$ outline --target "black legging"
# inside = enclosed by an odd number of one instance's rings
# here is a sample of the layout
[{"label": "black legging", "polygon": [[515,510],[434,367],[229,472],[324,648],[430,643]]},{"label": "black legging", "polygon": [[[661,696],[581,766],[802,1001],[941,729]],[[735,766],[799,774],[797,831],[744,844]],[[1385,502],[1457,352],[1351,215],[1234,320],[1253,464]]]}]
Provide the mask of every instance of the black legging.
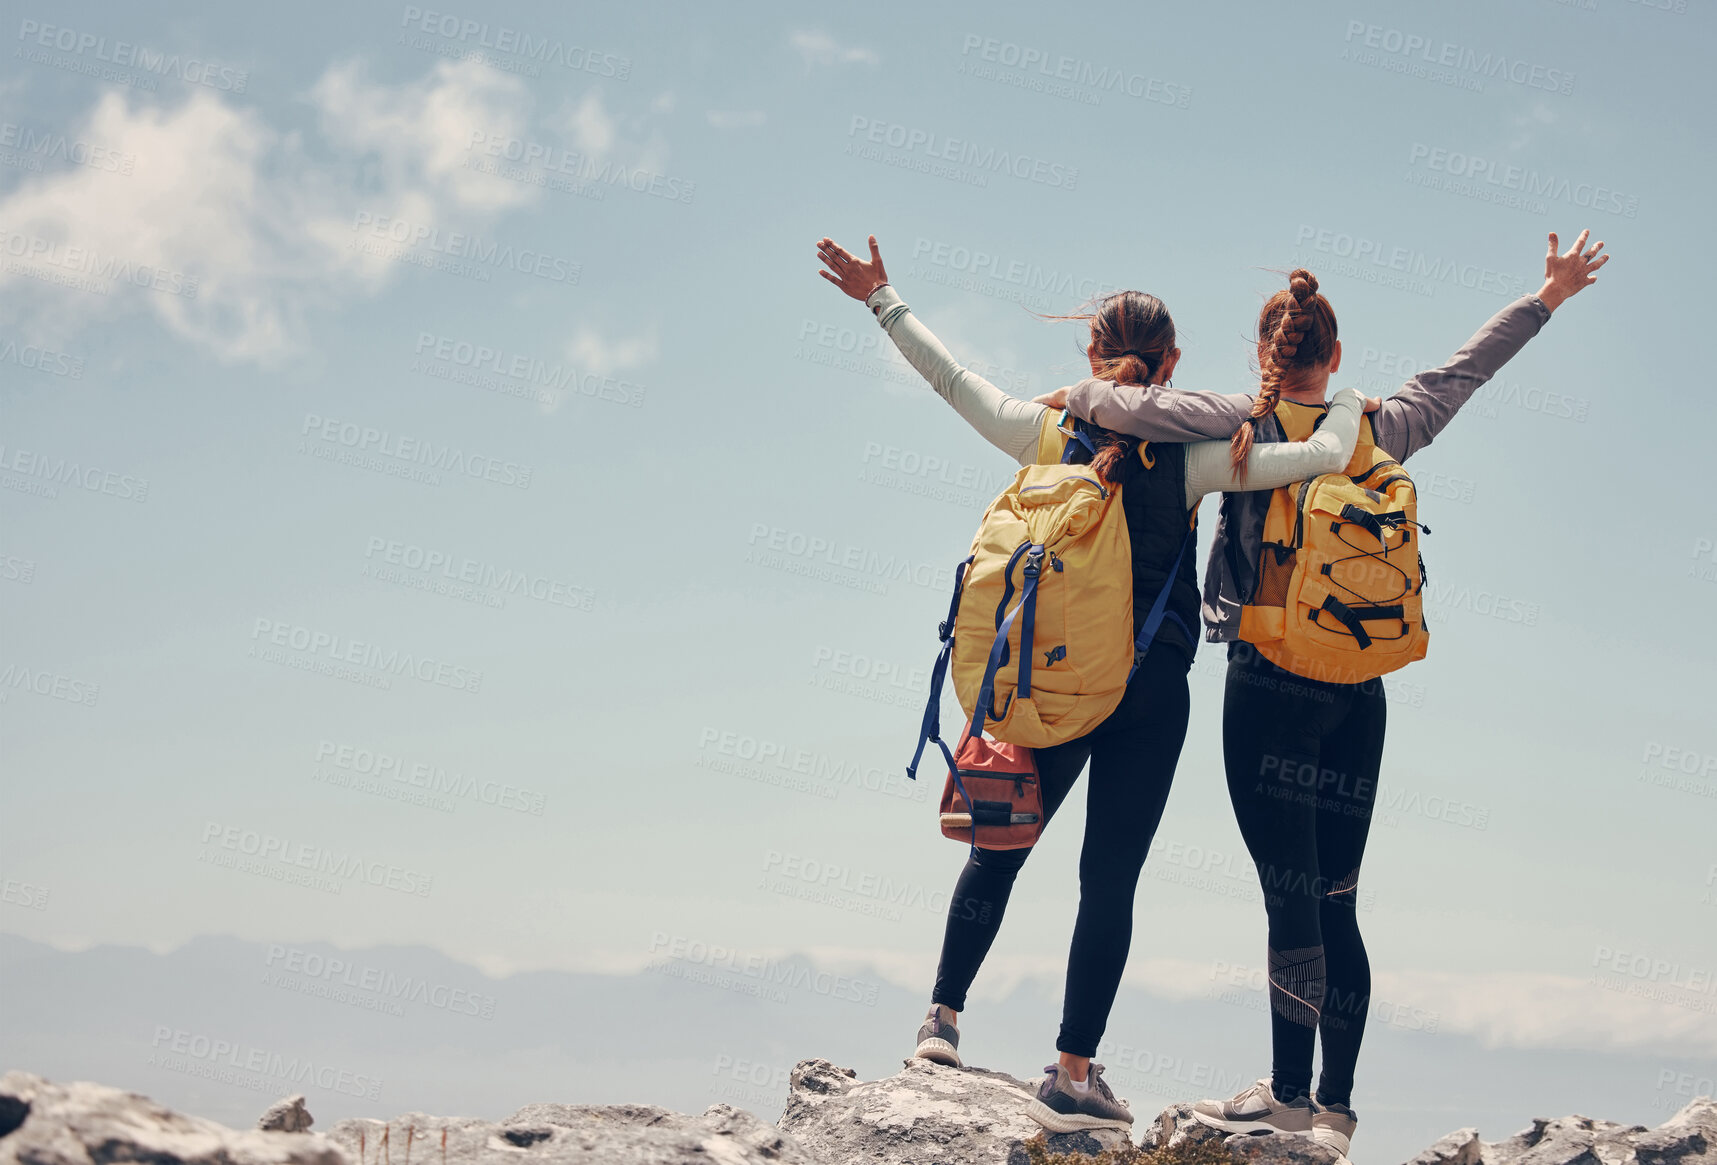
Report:
[{"label": "black legging", "polygon": [[[1116,710],[1092,732],[1076,740],[1036,752],[1047,825],[1089,759],[1091,770],[1086,823],[1080,863],[1080,901],[1070,951],[1058,1051],[1088,1057],[1096,1054],[1131,945],[1134,891],[1166,802],[1185,735],[1189,713],[1188,656],[1159,643],[1136,672]],[[996,935],[1018,870],[1031,850],[977,850],[968,858],[951,900],[933,1000],[956,1011],[964,1010],[967,991]]]},{"label": "black legging", "polygon": [[1223,715],[1224,756],[1228,787],[1239,827],[1259,875],[1268,921],[1269,986],[1272,1008],[1273,1088],[1282,1100],[1309,1093],[1315,1039],[1321,1035],[1323,1057],[1316,1099],[1322,1104],[1350,1104],[1356,1064],[1369,1006],[1370,970],[1356,915],[1359,872],[1372,814],[1385,735],[1386,705],[1381,679],[1349,686],[1306,680],[1277,667],[1244,643],[1231,643]]}]

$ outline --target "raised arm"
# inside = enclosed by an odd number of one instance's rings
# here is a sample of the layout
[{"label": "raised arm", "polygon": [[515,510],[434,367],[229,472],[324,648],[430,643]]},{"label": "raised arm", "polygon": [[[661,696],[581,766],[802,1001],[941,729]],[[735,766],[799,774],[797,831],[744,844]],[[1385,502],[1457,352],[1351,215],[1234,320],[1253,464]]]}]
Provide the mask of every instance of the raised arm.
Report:
[{"label": "raised arm", "polygon": [[1559,255],[1557,234],[1549,234],[1545,283],[1536,295],[1520,298],[1494,315],[1441,367],[1421,372],[1384,401],[1372,418],[1378,445],[1401,462],[1430,444],[1474,393],[1535,337],[1559,305],[1596,280],[1596,272],[1610,256],[1598,256],[1605,244],[1600,241],[1588,250],[1584,249],[1590,231],[1582,231],[1572,249]]},{"label": "raised arm", "polygon": [[1186,450],[1186,502],[1190,506],[1207,493],[1268,490],[1344,469],[1352,456],[1366,399],[1354,388],[1340,390],[1331,400],[1324,421],[1306,441],[1254,443],[1248,455],[1244,474],[1233,467],[1228,439],[1190,443]]},{"label": "raised arm", "polygon": [[818,272],[852,298],[865,302],[907,361],[981,436],[1023,465],[1033,464],[1046,406],[1010,396],[980,376],[959,364],[929,329],[915,317],[887,279],[875,237],[869,239],[872,260],[867,264],[825,237],[819,244],[819,255],[829,270]]}]

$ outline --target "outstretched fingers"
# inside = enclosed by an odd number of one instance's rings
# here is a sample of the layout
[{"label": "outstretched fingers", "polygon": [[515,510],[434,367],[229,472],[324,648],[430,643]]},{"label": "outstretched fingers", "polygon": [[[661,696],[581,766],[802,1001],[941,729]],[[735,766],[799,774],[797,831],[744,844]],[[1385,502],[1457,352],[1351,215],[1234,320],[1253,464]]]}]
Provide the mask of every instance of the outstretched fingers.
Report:
[{"label": "outstretched fingers", "polygon": [[1570,249],[1564,257],[1573,257],[1582,254],[1590,234],[1590,229],[1582,230],[1575,243]]}]

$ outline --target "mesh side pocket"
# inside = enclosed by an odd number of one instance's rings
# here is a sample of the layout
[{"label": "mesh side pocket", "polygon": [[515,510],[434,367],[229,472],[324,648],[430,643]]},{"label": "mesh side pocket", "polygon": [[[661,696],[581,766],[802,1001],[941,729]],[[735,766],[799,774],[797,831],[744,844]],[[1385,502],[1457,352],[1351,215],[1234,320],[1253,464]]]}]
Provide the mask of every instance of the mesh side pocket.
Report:
[{"label": "mesh side pocket", "polygon": [[1297,550],[1274,543],[1263,543],[1259,566],[1259,577],[1253,605],[1263,606],[1286,607],[1289,583],[1297,562]]}]

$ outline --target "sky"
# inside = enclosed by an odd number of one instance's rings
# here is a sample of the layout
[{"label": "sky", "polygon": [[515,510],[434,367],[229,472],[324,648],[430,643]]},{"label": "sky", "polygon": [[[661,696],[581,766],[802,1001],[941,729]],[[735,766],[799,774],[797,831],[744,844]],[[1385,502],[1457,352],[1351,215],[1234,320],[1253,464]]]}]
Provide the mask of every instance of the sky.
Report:
[{"label": "sky", "polygon": [[[168,952],[201,935],[269,944],[423,945],[497,977],[536,970],[629,975],[669,959],[802,958],[928,996],[948,891],[965,854],[935,831],[936,782],[904,780],[953,567],[1011,467],[915,378],[864,309],[816,277],[815,240],[878,238],[895,287],[960,360],[1022,396],[1079,378],[1078,326],[1041,320],[1122,286],[1160,294],[1179,327],[1178,387],[1246,391],[1255,311],[1293,265],[1309,266],[1338,312],[1347,357],[1335,383],[1386,394],[1539,283],[1545,235],[1591,228],[1615,258],[1412,464],[1429,526],[1430,657],[1388,679],[1390,732],[1362,888],[1377,993],[1486,1046],[1642,1056],[1717,1056],[1717,737],[1712,728],[1717,513],[1707,499],[1702,234],[1714,174],[1709,8],[1679,1],[1087,5],[1071,20],[1040,5],[630,6],[52,6],[3,0],[0,141],[0,930],[69,952],[109,943]],[[1189,737],[1140,892],[1128,984],[1164,1000],[1190,999],[1263,963],[1262,913],[1220,776],[1221,652],[1208,646],[1194,663]],[[1078,830],[1051,829],[1026,868],[976,998],[1059,980],[1074,911]]]}]

